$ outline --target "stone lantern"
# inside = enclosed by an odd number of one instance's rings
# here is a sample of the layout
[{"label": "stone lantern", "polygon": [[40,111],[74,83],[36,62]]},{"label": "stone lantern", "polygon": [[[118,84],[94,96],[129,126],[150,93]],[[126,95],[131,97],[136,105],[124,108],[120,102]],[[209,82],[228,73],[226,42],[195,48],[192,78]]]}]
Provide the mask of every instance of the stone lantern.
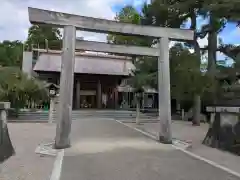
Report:
[{"label": "stone lantern", "polygon": [[49,90],[49,94],[50,98],[53,98],[57,95],[59,88],[60,87],[52,83],[51,83],[47,85],[47,87]]},{"label": "stone lantern", "polygon": [[59,90],[59,86],[56,85],[52,83],[48,83],[50,84],[47,84],[47,88],[49,89],[50,105],[49,112],[49,118],[48,122],[51,123],[53,122],[53,115],[56,108],[55,106],[56,102],[56,98]]}]

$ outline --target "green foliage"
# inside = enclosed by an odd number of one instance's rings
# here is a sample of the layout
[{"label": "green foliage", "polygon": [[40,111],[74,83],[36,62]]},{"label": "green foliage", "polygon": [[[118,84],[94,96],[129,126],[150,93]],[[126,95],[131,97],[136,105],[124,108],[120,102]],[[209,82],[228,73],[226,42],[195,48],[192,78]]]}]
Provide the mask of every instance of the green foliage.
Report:
[{"label": "green foliage", "polygon": [[[190,52],[186,47],[179,43],[174,45],[170,50],[170,66],[171,88],[171,93],[173,97],[179,100],[187,99],[191,100],[194,94],[202,95],[206,92],[213,92],[213,87],[214,81],[212,81],[208,74],[201,72],[199,67],[199,63],[198,59],[195,54]],[[152,58],[146,57],[138,60],[135,64],[136,69],[134,72],[134,76],[129,79],[129,84],[131,84],[134,88],[139,89],[145,87],[150,87],[158,89],[158,62],[157,58]]]},{"label": "green foliage", "polygon": [[7,40],[0,43],[0,66],[15,66],[19,67],[21,66],[23,50],[23,44],[19,41],[7,41]]},{"label": "green foliage", "polygon": [[[141,37],[129,35],[121,35],[109,34],[107,38],[107,39],[109,43],[120,44],[134,45],[143,46],[151,46],[152,42],[152,38],[145,37]],[[142,17],[141,16],[136,9],[135,9],[131,6],[126,6],[116,15],[115,20],[120,22],[127,23],[135,24],[140,25]]]},{"label": "green foliage", "polygon": [[1,67],[0,70],[0,100],[3,101],[9,101],[11,102],[11,106],[17,110],[24,107],[27,103],[29,101],[37,103],[48,98],[48,92],[43,82],[40,81],[35,78],[30,78],[25,74],[18,68],[12,67]]},{"label": "green foliage", "polygon": [[40,48],[45,49],[46,47],[47,49],[46,44],[48,44],[48,48],[53,49],[57,49],[57,50],[61,49],[62,45],[61,36],[59,29],[50,26],[44,25],[32,25],[29,29],[28,33],[28,37],[26,42],[25,44],[25,48],[27,49],[31,49],[32,47],[36,48]]},{"label": "green foliage", "polygon": [[[149,5],[148,11],[149,22],[145,24],[150,24],[153,16],[156,18],[155,25],[162,26],[176,27],[181,26],[181,23],[184,23],[189,17],[191,20],[191,24],[190,29],[195,30],[195,40],[191,42],[187,42],[187,46],[195,48],[195,57],[190,57],[194,55],[187,55],[191,59],[195,59],[195,61],[188,61],[192,63],[195,62],[195,64],[184,63],[184,54],[181,55],[181,65],[186,69],[185,64],[191,67],[197,67],[200,62],[200,56],[201,52],[199,45],[197,41],[198,38],[204,38],[208,34],[209,43],[207,47],[209,56],[208,54],[209,61],[208,65],[211,70],[216,67],[217,36],[217,34],[223,30],[227,22],[231,21],[231,19],[239,17],[235,12],[239,12],[240,1],[236,0],[175,0],[169,1],[159,0]],[[216,92],[218,87],[219,87],[218,83],[214,78],[210,76],[212,73],[202,76],[198,68],[193,68],[197,71],[191,72],[191,76],[184,75],[184,71],[180,74],[175,77],[188,80],[183,82],[188,84],[189,82],[193,81],[189,87],[188,92],[194,92],[202,94],[202,92],[211,91]],[[199,29],[197,29],[197,19],[200,15],[203,18],[208,18],[211,20],[205,24]],[[236,59],[236,47],[234,52],[229,50],[227,52],[229,54]],[[194,83],[194,81],[198,81],[204,82],[203,79],[207,81],[204,83]],[[174,90],[174,87],[172,87],[172,92],[178,92],[178,89]],[[221,48],[223,53],[224,49],[226,54],[226,48]],[[171,64],[174,57],[174,55],[171,59]],[[187,87],[183,84],[183,88]],[[209,84],[213,84],[210,87]],[[197,57],[198,63],[196,60]],[[234,64],[237,66],[237,63]]]},{"label": "green foliage", "polygon": [[239,22],[240,17],[239,13],[240,7],[240,1],[238,0],[212,0],[208,1],[206,0],[205,5],[205,10],[213,13],[215,17],[224,18],[225,18],[230,21]]},{"label": "green foliage", "polygon": [[[0,43],[0,101],[11,101],[11,106],[17,110],[24,107],[28,103],[38,103],[48,99],[48,91],[44,83],[33,77],[29,77],[20,70],[22,60],[23,48],[30,50],[32,48],[32,44],[36,48],[47,48],[45,44],[48,44],[48,48],[53,49],[61,49],[61,35],[59,29],[44,25],[34,25],[29,28],[28,38],[24,45],[19,41],[4,41]],[[48,43],[45,43],[47,39]]]},{"label": "green foliage", "polygon": [[[142,10],[143,14],[143,17],[142,24],[147,25],[151,25],[165,27],[179,28],[187,19],[187,16],[181,12],[179,7],[173,5],[177,2],[175,1],[157,0],[158,1],[153,1],[153,3],[144,5]],[[179,3],[180,2],[176,3],[179,4]]]},{"label": "green foliage", "polygon": [[[216,89],[220,86],[218,82],[208,74],[200,71],[201,65],[200,61],[201,57],[201,50],[197,40],[199,38],[204,38],[209,33],[209,41],[211,44],[205,49],[208,49],[211,55],[209,57],[213,63],[217,60],[213,53],[217,50],[214,44],[216,36],[215,35],[223,30],[228,20],[226,14],[218,13],[225,8],[222,12],[226,12],[229,4],[222,7],[221,0],[214,1],[204,0],[173,0],[169,1],[159,0],[149,4],[145,4],[142,9],[142,13],[138,14],[134,8],[128,6],[122,9],[122,10],[116,17],[117,21],[137,24],[158,26],[176,28],[182,27],[187,20],[191,19],[191,29],[195,31],[195,36],[194,41],[187,41],[186,45],[177,44],[171,48],[170,53],[171,83],[171,92],[174,97],[180,100],[185,99],[192,99],[194,94],[201,95],[211,92],[216,92]],[[155,58],[144,57],[135,62],[136,69],[134,73],[135,76],[130,79],[131,84],[138,89],[143,87],[150,86],[156,89],[158,88],[157,73],[157,59]],[[153,39],[147,42],[146,39],[137,37],[127,36],[111,35],[109,38],[109,42],[119,44],[146,45],[150,46],[152,42],[155,43]],[[211,17],[211,21],[198,29],[197,20],[199,16],[206,18]],[[190,53],[188,47],[193,47],[196,53]],[[238,2],[235,0],[227,0],[236,3]],[[142,41],[146,41],[147,43],[142,43]]]},{"label": "green foliage", "polygon": [[[133,75],[130,79],[129,77],[128,84],[129,84],[138,91],[144,88],[151,87],[156,87],[157,82],[156,81],[157,75],[156,77],[157,67],[157,59],[155,58],[144,57],[139,59],[135,62],[135,67],[137,68],[133,71]],[[154,67],[154,62],[156,63],[155,65]]]},{"label": "green foliage", "polygon": [[231,67],[217,66],[217,76],[218,82],[217,86],[218,88],[216,92],[218,97],[221,99],[225,99],[226,98],[228,99],[239,98],[240,92],[240,88],[238,80],[239,78],[240,70],[238,67],[232,66]]},{"label": "green foliage", "polygon": [[199,70],[199,63],[198,59],[195,54],[191,53],[188,49],[181,44],[177,44],[171,48],[170,53],[170,58],[171,80],[171,88],[172,96],[179,100],[188,99],[192,99],[194,95],[195,94],[202,95],[204,92],[213,90],[212,89],[212,85],[213,83],[208,75],[203,73]]},{"label": "green foliage", "polygon": [[[133,57],[136,70],[133,71],[134,76],[128,79],[128,84],[131,84],[132,87],[135,88],[135,91],[142,91],[144,87],[150,83],[151,83],[152,79],[149,69],[152,64],[150,61],[151,61],[149,57],[139,58],[136,61],[136,57]],[[119,35],[110,34],[107,38],[109,43],[120,44],[134,45],[141,46],[151,46],[152,44],[152,38],[147,37],[143,37],[127,35]],[[138,11],[131,6],[126,6],[116,15],[115,20],[120,22],[127,23],[138,24],[139,26],[142,22],[142,18],[143,18],[138,12]]]}]

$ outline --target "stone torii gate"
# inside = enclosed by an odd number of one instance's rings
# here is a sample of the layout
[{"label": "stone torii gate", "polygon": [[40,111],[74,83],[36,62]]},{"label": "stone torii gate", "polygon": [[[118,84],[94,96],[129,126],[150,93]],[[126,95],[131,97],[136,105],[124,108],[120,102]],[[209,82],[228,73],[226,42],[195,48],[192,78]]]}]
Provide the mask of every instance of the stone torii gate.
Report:
[{"label": "stone torii gate", "polygon": [[[75,49],[103,52],[119,53],[135,55],[152,56],[158,57],[158,73],[159,95],[159,117],[160,121],[159,140],[164,143],[172,143],[171,122],[170,86],[169,59],[169,39],[180,40],[193,40],[194,32],[189,30],[178,29],[149,26],[145,26],[129,24],[103,19],[88,17],[57,12],[33,8],[29,8],[29,19],[32,24],[46,24],[64,28],[61,71],[60,90],[60,100],[58,112],[58,118],[55,142],[55,148],[66,148],[70,146],[70,139],[69,137],[71,129],[71,125],[73,86],[75,55]],[[132,46],[114,45],[105,43],[77,40],[76,39],[76,30],[81,30],[93,32],[108,33],[125,34],[145,36],[155,37],[160,39],[159,47],[155,48]]]}]

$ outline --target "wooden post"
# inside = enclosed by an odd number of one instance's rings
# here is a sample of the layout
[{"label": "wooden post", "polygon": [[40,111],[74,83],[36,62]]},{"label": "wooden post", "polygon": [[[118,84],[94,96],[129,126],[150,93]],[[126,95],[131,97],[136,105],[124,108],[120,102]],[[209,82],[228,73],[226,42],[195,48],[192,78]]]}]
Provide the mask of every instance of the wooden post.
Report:
[{"label": "wooden post", "polygon": [[102,106],[102,89],[101,82],[102,81],[98,80],[97,85],[97,107],[99,110]]},{"label": "wooden post", "polygon": [[55,102],[53,97],[51,98],[50,99],[50,103],[49,114],[49,118],[48,123],[52,123],[53,121],[53,117],[55,106]]},{"label": "wooden post", "polygon": [[140,125],[140,101],[138,96],[136,99],[136,124],[139,125]]},{"label": "wooden post", "polygon": [[184,120],[185,114],[184,108],[183,110],[182,108],[181,115],[181,119]]},{"label": "wooden post", "polygon": [[79,109],[80,109],[80,96],[81,86],[79,78],[76,82],[76,108]]},{"label": "wooden post", "polygon": [[160,40],[160,46],[159,44],[160,51],[160,55],[158,61],[158,76],[159,96],[159,114],[160,124],[159,141],[163,143],[168,143],[166,144],[172,143],[171,121],[171,106],[170,85],[170,79],[169,58],[169,39],[163,36]]},{"label": "wooden post", "polygon": [[118,100],[119,96],[118,98],[118,93],[117,84],[114,88],[114,102],[115,106],[114,104],[116,110],[117,108],[118,110],[119,105],[118,104]]},{"label": "wooden post", "polygon": [[75,54],[75,50],[76,32],[76,28],[73,26],[65,26],[64,28],[63,45],[62,62],[61,69],[60,92],[60,101],[58,111],[57,127],[56,131],[55,146],[56,149],[61,149],[65,148],[70,147],[70,141],[69,137],[71,129],[72,113],[72,109],[73,87],[74,74]]},{"label": "wooden post", "polygon": [[144,112],[145,104],[145,92],[143,92],[142,95],[142,108]]}]

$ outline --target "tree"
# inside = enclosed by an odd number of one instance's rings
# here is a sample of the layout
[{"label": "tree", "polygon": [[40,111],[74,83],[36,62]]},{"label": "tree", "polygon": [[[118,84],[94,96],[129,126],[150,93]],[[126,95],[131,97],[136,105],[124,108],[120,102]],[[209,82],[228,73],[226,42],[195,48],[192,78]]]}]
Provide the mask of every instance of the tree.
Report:
[{"label": "tree", "polygon": [[[151,46],[152,42],[152,38],[141,37],[129,35],[121,35],[109,34],[107,37],[108,42],[111,43],[122,45],[126,44],[128,45],[147,46]],[[115,20],[119,22],[135,24],[140,25],[141,23],[142,18],[141,16],[136,9],[131,6],[126,6],[115,16]]]},{"label": "tree", "polygon": [[[0,101],[5,101],[10,102],[12,107],[18,112],[18,110],[26,105],[28,101],[37,101],[42,100],[47,98],[48,92],[45,87],[43,83],[38,80],[34,78],[30,78],[25,74],[18,68],[14,67],[0,67]],[[6,160],[10,157],[15,154],[14,148],[13,148],[8,131],[6,116],[6,114],[0,114],[0,164]]]},{"label": "tree", "polygon": [[136,105],[136,109],[137,113],[136,120],[136,124],[140,124],[140,120],[139,116],[140,112],[140,103],[143,97],[142,96],[143,91],[144,93],[145,88],[147,88],[152,85],[153,87],[156,83],[154,82],[156,78],[154,77],[155,75],[155,66],[153,69],[153,62],[157,62],[157,59],[155,58],[143,57],[138,59],[134,62],[135,68],[132,72],[132,76],[127,80],[127,84],[131,86],[134,90],[135,98],[137,107]]},{"label": "tree", "polygon": [[[146,8],[148,13],[148,19],[147,24],[150,24],[154,16],[155,18],[155,25],[165,26],[170,27],[180,27],[187,19],[191,20],[190,30],[191,28],[195,33],[193,41],[187,42],[187,45],[193,47],[196,55],[199,61],[199,67],[201,63],[201,49],[199,45],[197,40],[200,38],[204,38],[208,33],[208,41],[209,43],[207,47],[208,51],[208,55],[209,61],[208,65],[209,73],[212,77],[214,82],[214,75],[216,67],[217,36],[220,31],[224,29],[227,20],[232,19],[237,16],[236,13],[239,9],[239,1],[233,0],[219,0],[215,1],[203,0],[176,0],[170,1],[158,0],[160,1],[155,1]],[[200,107],[199,102],[200,104],[199,97],[197,99],[198,94],[196,94],[196,99],[195,103],[194,113],[193,124],[199,124],[200,109],[196,107]],[[209,23],[205,24],[198,31],[197,26],[197,17],[210,18]],[[217,89],[212,89],[214,93]],[[233,4],[236,6],[234,8]],[[232,11],[231,13],[230,8]]]},{"label": "tree", "polygon": [[181,44],[175,44],[170,50],[170,57],[171,79],[171,86],[172,96],[176,98],[176,99],[180,101],[182,100],[193,99],[195,94],[203,95],[204,92],[209,91],[210,91],[212,87],[212,83],[211,80],[207,74],[200,71],[199,70],[198,58],[197,58],[195,53],[191,53],[188,48],[185,47]]},{"label": "tree", "polygon": [[[160,0],[154,1],[150,4],[146,4],[143,6],[141,16],[136,16],[136,11],[132,8],[124,8],[118,15],[116,19],[123,22],[134,22],[138,24],[160,26],[166,27],[179,28],[190,18],[191,22],[190,29],[195,32],[193,41],[188,41],[184,44],[193,48],[195,53],[195,58],[199,61],[195,61],[198,65],[197,72],[201,75],[200,67],[201,69],[201,47],[199,46],[198,39],[206,37],[207,34],[209,34],[209,39],[210,45],[208,46],[210,59],[215,59],[210,61],[214,64],[210,66],[213,67],[216,60],[216,57],[213,52],[216,54],[216,41],[215,41],[217,33],[221,31],[224,27],[225,23],[224,19],[219,17],[215,17],[215,9],[210,6],[215,5],[214,2],[204,0],[198,1],[200,0],[191,1],[193,0],[175,0],[171,1]],[[199,125],[200,123],[201,102],[200,97],[201,92],[198,92],[199,88],[195,88],[194,105],[194,110],[193,125]],[[126,40],[120,36],[113,36],[116,38],[111,42],[116,43],[141,45],[136,37],[128,36]],[[197,24],[197,19],[199,16],[206,17],[206,18],[213,14],[214,11],[214,15],[210,23],[204,25],[199,30]],[[148,44],[158,42],[155,40],[151,39]],[[152,82],[156,82],[156,72],[154,77],[154,74]],[[205,88],[204,84],[200,89]],[[139,17],[135,18],[131,19],[131,17]],[[214,91],[214,89],[210,87],[211,90]],[[208,63],[209,67],[211,63]],[[214,80],[212,78],[212,83]]]},{"label": "tree", "polygon": [[[147,83],[147,79],[149,79],[148,73],[147,71],[143,72],[143,68],[139,68],[139,66],[144,58],[137,58],[137,56],[132,56],[133,60],[134,65],[135,63],[136,69],[132,72],[133,76],[128,79],[127,83],[132,86],[135,91],[135,98],[137,106],[136,111],[137,111],[136,122],[138,124],[140,124],[139,118],[140,108],[140,101],[142,97],[140,95]],[[128,45],[147,46],[151,46],[152,42],[152,38],[147,37],[143,37],[126,35],[119,35],[109,34],[107,38],[109,43],[111,43],[123,45]],[[116,15],[115,20],[120,22],[136,24],[141,24],[141,20],[142,18],[140,14],[131,6],[126,6]]]},{"label": "tree", "polygon": [[240,9],[240,1],[236,0],[216,0],[212,1],[207,1],[203,2],[203,6],[200,15],[206,18],[209,18],[209,22],[203,26],[202,31],[203,34],[208,34],[208,44],[207,48],[208,52],[208,71],[214,76],[216,69],[216,52],[219,50],[221,51],[221,49],[222,48],[218,49],[217,44],[218,33],[222,31],[225,27],[226,24],[235,20],[235,22],[238,17],[238,22],[240,17],[238,13]]},{"label": "tree", "polygon": [[225,44],[221,43],[220,42],[220,46],[218,48],[219,51],[223,53],[230,58],[235,61],[235,63],[240,61],[240,45]]},{"label": "tree", "polygon": [[22,108],[29,102],[39,102],[44,99],[48,98],[48,92],[46,88],[45,87],[44,83],[33,77],[30,78],[25,74],[18,68],[12,67],[1,67],[0,70],[0,100],[3,101],[7,101],[11,102],[11,107],[13,107],[17,113],[21,107]]},{"label": "tree", "polygon": [[0,65],[3,66],[14,66],[21,67],[22,59],[23,50],[23,46],[22,42],[18,41],[8,41],[6,40],[0,43]]},{"label": "tree", "polygon": [[25,43],[25,48],[28,49],[32,49],[32,47],[36,48],[40,48],[45,49],[47,48],[59,50],[62,46],[62,43],[61,39],[62,37],[59,29],[50,26],[44,25],[33,25],[29,28],[28,33],[28,37],[26,42]]},{"label": "tree", "polygon": [[237,0],[213,0],[209,1],[205,1],[207,2],[207,7],[205,4],[205,7],[206,11],[211,12],[215,15],[215,17],[221,18],[225,18],[228,22],[234,22],[239,24],[240,20],[239,21],[240,17],[239,13],[240,7],[240,2]]},{"label": "tree", "polygon": [[[141,16],[137,15],[136,11],[131,7],[127,7],[123,8],[121,12],[116,16],[116,20],[123,22],[130,22],[138,24],[161,26],[166,27],[179,28],[187,19],[187,18],[191,17],[193,22],[191,27],[195,32],[197,27],[196,23],[197,13],[190,8],[188,9],[176,6],[172,6],[175,4],[169,1],[155,1],[149,5],[145,4],[142,10]],[[111,36],[111,39],[115,39],[110,42],[116,43],[127,44],[142,45],[146,45],[150,46],[157,41],[149,38],[147,42],[144,38],[129,37],[128,35],[126,38],[123,36]],[[145,70],[142,69],[138,72],[142,71],[141,75],[137,75],[135,79],[139,77],[145,79],[147,79],[150,84],[157,89],[157,70],[155,65],[155,68],[153,67],[154,72],[150,73],[151,76],[143,72]],[[201,57],[200,52],[200,48],[198,44],[197,39],[198,37],[196,32],[194,41],[190,42],[194,47],[196,53],[199,60],[199,74],[200,72],[200,61]],[[144,64],[143,68],[150,67],[145,63],[151,58],[145,58]],[[190,6],[194,9],[195,4],[191,3],[188,7]],[[189,12],[185,15],[187,9]],[[195,118],[196,120],[200,119],[199,117]],[[200,109],[196,112],[200,113]],[[140,42],[144,41],[145,44]],[[200,105],[196,106],[200,108]],[[195,124],[199,124],[197,121]],[[191,11],[188,10],[191,9]],[[150,62],[153,63],[155,62]]]},{"label": "tree", "polygon": [[[196,57],[198,60],[199,68],[199,74],[200,72],[201,56],[201,52],[200,47],[198,43],[198,38],[203,38],[201,33],[197,31],[197,17],[202,7],[202,1],[185,0],[181,1],[177,0],[170,1],[161,0],[157,1],[153,1],[151,5],[145,5],[143,12],[145,15],[144,24],[148,25],[153,24],[156,26],[159,26],[175,28],[179,28],[189,19],[191,19],[191,22],[190,29],[194,31],[194,40],[192,41],[187,41],[186,45],[190,46],[188,47],[193,47],[195,52]],[[193,124],[195,125],[199,125],[200,123],[200,102],[201,104],[200,98],[198,93],[196,92],[194,100],[194,111]]]}]

